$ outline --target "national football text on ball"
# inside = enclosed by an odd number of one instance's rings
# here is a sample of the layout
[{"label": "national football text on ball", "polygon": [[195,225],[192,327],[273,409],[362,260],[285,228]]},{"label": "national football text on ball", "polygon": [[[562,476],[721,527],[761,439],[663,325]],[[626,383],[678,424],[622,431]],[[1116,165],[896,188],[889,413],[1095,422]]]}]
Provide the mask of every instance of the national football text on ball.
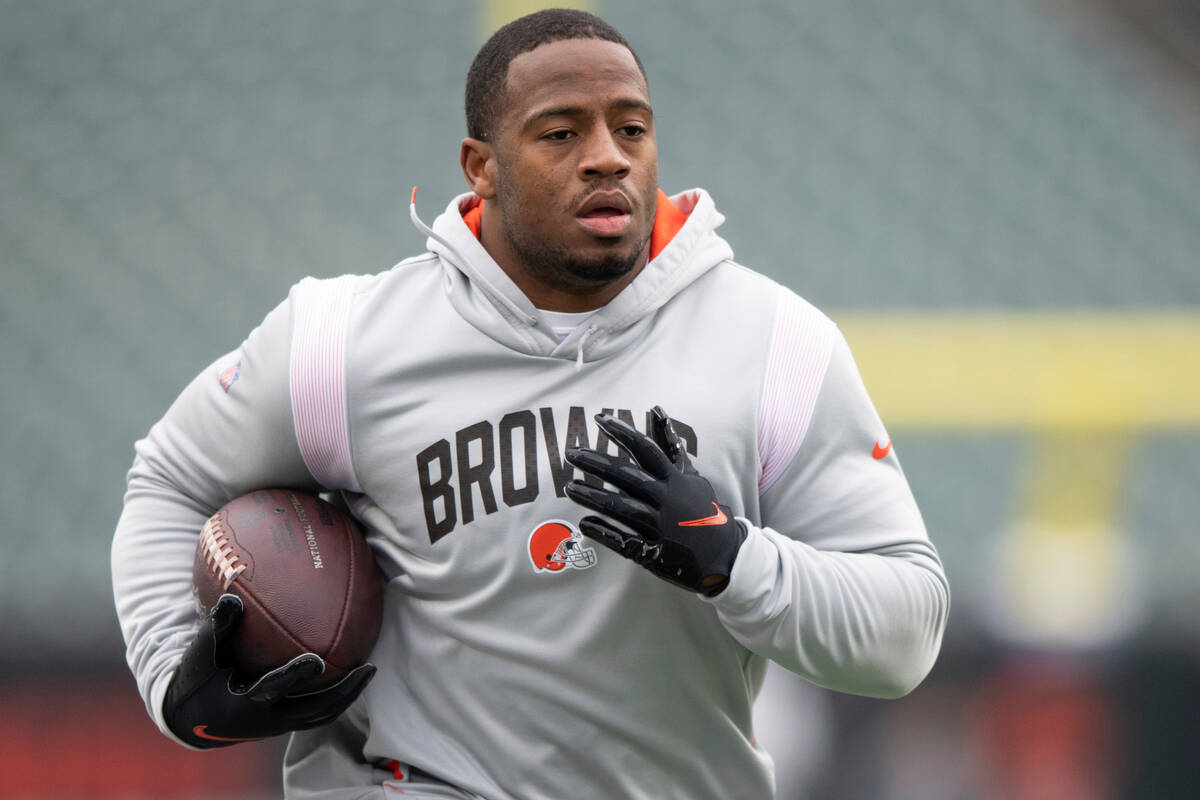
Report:
[{"label": "national football text on ball", "polygon": [[[289,493],[289,498],[298,520],[302,524],[304,536],[307,544],[314,569],[322,569],[324,565],[313,529],[306,512],[298,496],[294,493]],[[332,518],[326,519],[327,514],[323,507],[319,507],[319,514],[322,518],[322,522],[328,525],[332,525]]]}]

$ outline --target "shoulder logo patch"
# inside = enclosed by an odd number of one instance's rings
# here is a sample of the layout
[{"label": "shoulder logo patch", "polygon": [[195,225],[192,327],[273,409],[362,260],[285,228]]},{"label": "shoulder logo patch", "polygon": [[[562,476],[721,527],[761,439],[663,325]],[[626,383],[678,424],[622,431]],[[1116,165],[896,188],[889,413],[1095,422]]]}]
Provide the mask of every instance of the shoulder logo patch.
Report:
[{"label": "shoulder logo patch", "polygon": [[222,372],[219,378],[219,382],[223,390],[228,393],[232,385],[238,380],[240,373],[241,362],[240,360]]}]

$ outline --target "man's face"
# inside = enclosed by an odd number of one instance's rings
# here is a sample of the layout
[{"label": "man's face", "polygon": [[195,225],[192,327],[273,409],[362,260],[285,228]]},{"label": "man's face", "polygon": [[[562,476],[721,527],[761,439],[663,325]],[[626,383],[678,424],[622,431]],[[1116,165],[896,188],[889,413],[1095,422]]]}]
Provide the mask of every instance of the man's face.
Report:
[{"label": "man's face", "polygon": [[575,39],[548,43],[515,58],[510,64],[504,105],[494,142],[496,155],[496,197],[509,247],[538,280],[565,291],[587,290],[613,282],[638,265],[646,252],[656,211],[657,151],[647,85],[629,49],[604,40]]}]

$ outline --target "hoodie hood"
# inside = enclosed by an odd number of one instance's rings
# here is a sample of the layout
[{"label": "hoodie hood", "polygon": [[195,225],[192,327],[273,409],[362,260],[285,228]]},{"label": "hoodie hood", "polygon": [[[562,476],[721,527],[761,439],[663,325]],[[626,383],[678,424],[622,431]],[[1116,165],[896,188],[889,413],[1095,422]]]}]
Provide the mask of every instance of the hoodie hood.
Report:
[{"label": "hoodie hood", "polygon": [[458,313],[475,327],[503,345],[527,354],[576,360],[581,364],[606,357],[633,342],[653,313],[714,266],[733,257],[731,247],[714,231],[724,220],[706,191],[696,188],[667,198],[660,192],[659,203],[670,202],[687,220],[626,288],[560,343],[535,306],[491,257],[462,217],[482,201],[472,193],[457,196],[429,229],[417,218],[414,202],[411,211],[414,224],[428,236],[427,248],[438,257],[445,274],[447,295]]}]

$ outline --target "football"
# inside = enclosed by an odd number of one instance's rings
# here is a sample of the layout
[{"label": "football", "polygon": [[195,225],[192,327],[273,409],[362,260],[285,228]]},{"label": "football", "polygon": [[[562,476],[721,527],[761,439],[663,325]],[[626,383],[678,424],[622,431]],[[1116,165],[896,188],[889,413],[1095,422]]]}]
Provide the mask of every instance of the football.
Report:
[{"label": "football", "polygon": [[355,522],[337,507],[310,493],[270,488],[240,496],[219,509],[203,526],[195,555],[193,579],[201,612],[207,614],[222,593],[231,593],[242,599],[243,615],[234,635],[234,668],[239,677],[252,680],[308,651],[325,659],[326,671],[305,689],[314,690],[333,684],[366,660],[379,633],[382,614],[382,579],[365,538]]}]

